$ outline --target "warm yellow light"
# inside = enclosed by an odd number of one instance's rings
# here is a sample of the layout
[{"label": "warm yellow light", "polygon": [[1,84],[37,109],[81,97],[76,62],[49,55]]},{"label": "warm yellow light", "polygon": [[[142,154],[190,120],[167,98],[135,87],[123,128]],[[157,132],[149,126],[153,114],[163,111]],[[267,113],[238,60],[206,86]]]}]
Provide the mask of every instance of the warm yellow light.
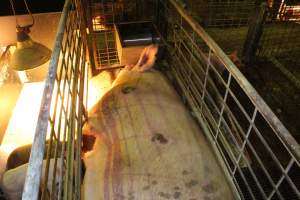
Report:
[{"label": "warm yellow light", "polygon": [[2,100],[1,98],[0,105],[0,110],[2,110],[2,111],[7,109],[7,108],[11,107],[11,103],[10,99],[3,98]]},{"label": "warm yellow light", "polygon": [[88,104],[87,108],[88,110],[97,103],[106,92],[111,88],[111,84],[112,80],[111,79],[111,75],[109,72],[103,71],[98,75],[90,79],[88,85]]},{"label": "warm yellow light", "polygon": [[[3,152],[10,153],[16,148],[32,143],[34,138],[36,128],[38,119],[45,82],[35,82],[33,83],[26,83],[24,84],[17,103],[13,111],[12,117],[11,117],[3,139],[0,148]],[[62,99],[58,98],[57,110],[59,110],[61,105],[61,100]],[[52,106],[50,112],[52,116],[54,111],[54,107]],[[65,92],[67,95],[68,86],[65,86]],[[1,101],[1,105],[5,106],[5,101]],[[53,95],[53,99],[52,102],[54,106],[55,96]],[[65,98],[64,103],[66,106],[67,102],[67,98]],[[47,134],[47,140],[50,135],[50,130]],[[54,91],[58,90],[55,86]],[[61,83],[61,91],[63,87]],[[64,116],[62,120],[64,123]],[[62,127],[63,129],[64,124],[63,122]]]},{"label": "warm yellow light", "polygon": [[[34,138],[39,113],[40,109],[45,82],[35,82],[33,83],[25,83],[20,94],[16,105],[13,111],[12,117],[10,118],[9,123],[0,146],[0,176],[1,174],[1,170],[6,164],[6,160],[10,153],[17,148],[32,143]],[[108,72],[103,72],[89,80],[88,87],[88,105],[87,109],[89,109],[98,102],[101,98],[111,87],[111,74]],[[0,104],[0,109],[5,109],[10,102],[3,99]],[[61,118],[62,122],[60,129],[63,130],[65,123],[65,115]],[[68,92],[68,84],[63,90],[63,84],[61,84],[60,89],[61,91],[65,90],[65,94],[69,93]],[[58,98],[57,111],[60,110],[61,103],[62,99]],[[67,94],[63,100],[65,105],[67,104],[67,100],[70,101],[70,97],[68,100]],[[54,107],[52,106],[50,112],[52,116],[54,111]],[[53,95],[52,103],[54,106],[55,95]],[[49,128],[47,135],[47,139],[49,139],[50,133]],[[56,133],[58,128],[56,122],[55,129]],[[57,91],[57,86],[55,86],[53,91]],[[71,105],[69,101],[69,106]]]},{"label": "warm yellow light", "polygon": [[44,89],[44,82],[38,82],[36,83],[28,83],[24,84],[17,103],[13,111],[12,117],[11,117],[3,139],[0,148],[4,152],[9,153],[16,148],[24,145],[32,143],[35,132],[36,124],[40,108],[43,89]]},{"label": "warm yellow light", "polygon": [[93,27],[94,31],[97,31],[108,30],[108,28],[109,27],[105,26],[105,20],[104,16],[97,16],[92,19]]},{"label": "warm yellow light", "polygon": [[29,80],[27,76],[25,71],[17,71],[20,81],[23,83],[29,82]]},{"label": "warm yellow light", "polygon": [[2,146],[1,144],[0,150],[1,148],[1,153],[4,153],[7,158],[11,152],[17,148],[18,148],[18,145],[16,144],[3,144]]}]

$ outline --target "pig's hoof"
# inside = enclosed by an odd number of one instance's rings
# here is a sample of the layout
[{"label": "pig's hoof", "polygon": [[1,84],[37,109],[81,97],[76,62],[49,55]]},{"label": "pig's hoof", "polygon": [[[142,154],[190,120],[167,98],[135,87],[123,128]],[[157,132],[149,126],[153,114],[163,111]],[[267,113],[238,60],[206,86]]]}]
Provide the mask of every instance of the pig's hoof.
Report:
[{"label": "pig's hoof", "polygon": [[168,141],[163,135],[159,133],[155,133],[152,137],[151,140],[152,142],[156,142],[157,141],[161,144],[166,144]]},{"label": "pig's hoof", "polygon": [[134,87],[129,86],[122,88],[122,92],[123,94],[127,94],[135,90],[137,88]]}]

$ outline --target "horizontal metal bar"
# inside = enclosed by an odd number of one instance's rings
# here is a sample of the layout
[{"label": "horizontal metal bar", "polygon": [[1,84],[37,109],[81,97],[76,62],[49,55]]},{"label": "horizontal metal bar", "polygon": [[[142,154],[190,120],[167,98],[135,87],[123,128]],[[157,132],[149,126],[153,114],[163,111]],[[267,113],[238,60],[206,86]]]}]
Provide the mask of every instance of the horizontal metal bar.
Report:
[{"label": "horizontal metal bar", "polygon": [[181,7],[178,4],[175,0],[169,0],[170,4],[171,3],[181,16],[191,27],[203,40],[209,48],[213,50],[214,54],[223,62],[226,68],[232,75],[241,87],[245,92],[261,114],[283,143],[287,149],[295,158],[298,165],[300,166],[300,146],[290,133],[278,118],[273,112],[254,88],[239,70],[233,63],[216,43],[194,19]]}]

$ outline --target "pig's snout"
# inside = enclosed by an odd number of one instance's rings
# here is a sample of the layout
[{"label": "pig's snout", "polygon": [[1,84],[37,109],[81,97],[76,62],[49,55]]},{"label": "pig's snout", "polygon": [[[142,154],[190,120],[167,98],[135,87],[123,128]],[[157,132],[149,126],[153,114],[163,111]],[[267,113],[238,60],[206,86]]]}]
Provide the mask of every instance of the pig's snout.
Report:
[{"label": "pig's snout", "polygon": [[93,150],[94,142],[95,144],[96,137],[91,135],[87,135],[83,134],[82,139],[82,152],[85,153],[89,151],[92,151]]}]

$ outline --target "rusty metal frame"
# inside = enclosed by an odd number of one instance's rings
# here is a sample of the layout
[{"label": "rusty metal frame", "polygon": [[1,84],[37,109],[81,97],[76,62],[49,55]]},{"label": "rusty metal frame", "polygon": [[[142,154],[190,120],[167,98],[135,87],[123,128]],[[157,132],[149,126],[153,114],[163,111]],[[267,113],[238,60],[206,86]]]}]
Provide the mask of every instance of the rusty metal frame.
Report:
[{"label": "rusty metal frame", "polygon": [[[160,0],[158,28],[163,30],[168,26],[167,35],[164,40],[168,48],[166,59],[169,66],[179,92],[189,105],[193,114],[209,139],[229,181],[234,186],[232,190],[237,191],[239,198],[262,199],[272,199],[275,195],[280,199],[287,199],[279,188],[284,184],[288,186],[293,194],[300,198],[299,188],[294,181],[297,177],[291,171],[300,169],[300,146],[290,133],[244,76],[216,43],[194,19],[189,15],[187,11],[174,0],[164,1]],[[270,171],[270,167],[262,157],[256,145],[261,146],[278,171],[276,179]],[[265,138],[264,129],[268,130],[278,143],[278,147],[270,146],[269,141]],[[243,93],[249,102],[251,109],[244,104],[239,98],[239,93]],[[284,159],[277,156],[277,148],[284,150],[286,154]],[[221,73],[215,65],[216,59],[225,66]],[[259,172],[269,184],[268,188],[263,184]],[[234,102],[235,107],[240,113],[236,113],[229,101]],[[238,92],[233,88],[234,83],[238,85]],[[254,136],[259,143],[253,143]],[[253,165],[254,160],[260,171]],[[265,126],[259,126],[262,122]]]},{"label": "rusty metal frame", "polygon": [[[261,195],[261,199],[272,199],[276,194],[279,199],[285,199],[279,188],[284,181],[299,198],[300,196],[299,188],[295,185],[290,171],[294,168],[300,169],[300,146],[244,76],[230,60],[223,51],[195,20],[174,0],[158,0],[159,6],[157,12],[157,25],[159,29],[168,33],[162,33],[167,48],[166,57],[179,92],[189,105],[194,116],[200,124],[224,170],[229,182],[236,194],[236,198],[245,198],[243,193],[248,192],[251,199],[255,199],[257,194]],[[80,155],[81,149],[81,127],[85,118],[84,97],[87,91],[87,75],[86,35],[82,8],[80,0],[67,0],[64,7],[50,64],[35,136],[32,148],[28,170],[22,199],[38,199],[40,187],[42,198],[50,197],[52,199],[80,199],[81,167]],[[259,120],[263,121],[277,139],[281,148],[285,150],[288,161],[284,165],[276,155],[276,150],[268,144],[258,124]],[[274,181],[268,167],[260,157],[251,139],[253,135],[257,138],[279,170],[279,178]],[[270,185],[271,190],[266,190],[252,165],[254,158]],[[237,93],[232,87],[235,82],[245,95],[253,108],[249,110],[239,98]],[[228,74],[225,79],[213,63],[213,57],[225,65],[224,71]],[[230,98],[247,123],[246,129],[228,102]],[[47,131],[51,132],[49,147],[47,151],[46,161],[43,161]],[[54,157],[55,167],[50,176],[51,166],[50,158]],[[47,177],[52,178],[51,189],[47,188],[48,182]],[[61,172],[57,186],[55,179],[57,172]],[[241,188],[241,184],[245,184],[246,188]],[[54,148],[54,156],[50,151]],[[246,168],[248,175],[244,174]],[[54,111],[50,111],[53,105]],[[252,183],[247,177],[251,177]]]},{"label": "rusty metal frame", "polygon": [[[22,199],[28,200],[39,199],[80,199],[81,173],[81,131],[82,125],[87,116],[85,110],[87,99],[83,98],[87,93],[87,75],[88,67],[87,42],[87,37],[83,6],[81,0],[67,0],[64,6],[57,33],[54,47],[49,66],[49,70],[45,85],[36,131],[32,147],[26,179]],[[46,136],[49,132],[48,148],[46,150]],[[44,152],[46,155],[44,159]]]}]

